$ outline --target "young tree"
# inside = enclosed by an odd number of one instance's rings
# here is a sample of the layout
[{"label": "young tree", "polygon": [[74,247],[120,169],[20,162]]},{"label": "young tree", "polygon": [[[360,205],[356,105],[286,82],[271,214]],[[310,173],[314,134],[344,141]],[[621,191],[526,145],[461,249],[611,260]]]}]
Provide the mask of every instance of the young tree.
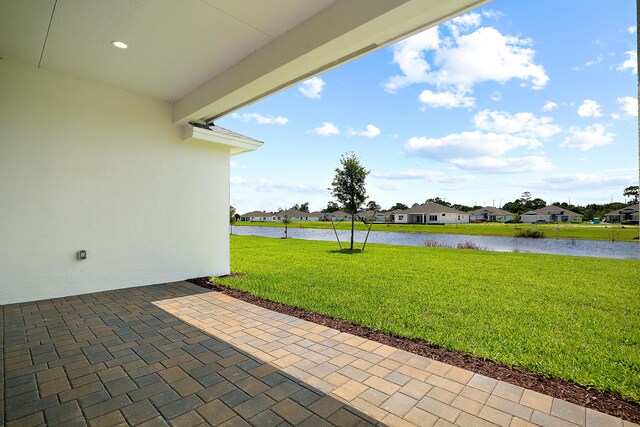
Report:
[{"label": "young tree", "polygon": [[351,232],[350,249],[353,250],[354,238],[354,230],[355,214],[359,211],[367,197],[366,190],[366,178],[370,171],[366,170],[354,153],[344,153],[340,160],[342,168],[336,168],[331,190],[332,194],[343,207],[344,211],[351,214]]},{"label": "young tree", "polygon": [[233,234],[233,227],[234,223],[238,220],[236,208],[234,206],[230,205],[230,214],[229,218],[230,230],[230,234]]},{"label": "young tree", "polygon": [[288,225],[292,222],[287,210],[286,209],[283,213],[282,223],[285,225],[285,239],[288,238]]}]

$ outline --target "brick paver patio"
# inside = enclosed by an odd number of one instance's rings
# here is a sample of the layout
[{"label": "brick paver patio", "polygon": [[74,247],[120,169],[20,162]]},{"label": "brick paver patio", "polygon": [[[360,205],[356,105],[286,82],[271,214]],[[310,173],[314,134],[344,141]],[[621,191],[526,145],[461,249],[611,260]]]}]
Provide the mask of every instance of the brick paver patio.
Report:
[{"label": "brick paver patio", "polygon": [[634,424],[560,400],[355,336],[275,312],[182,282],[2,306],[3,363],[0,411],[7,426],[71,425],[112,426],[118,425],[175,426],[219,425],[285,426],[290,425],[319,426],[413,425],[430,426],[630,426]]}]

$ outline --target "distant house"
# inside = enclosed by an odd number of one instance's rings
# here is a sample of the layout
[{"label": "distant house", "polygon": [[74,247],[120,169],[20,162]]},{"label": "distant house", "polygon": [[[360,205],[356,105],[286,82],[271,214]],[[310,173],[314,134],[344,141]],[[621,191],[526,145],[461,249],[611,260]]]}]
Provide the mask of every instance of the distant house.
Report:
[{"label": "distant house", "polygon": [[[281,222],[285,215],[285,211],[275,212],[252,211],[252,212],[247,213],[240,216],[240,221],[255,222]],[[291,209],[286,211],[291,221],[319,221],[322,216],[322,214],[318,212],[310,213]]]},{"label": "distant house", "polygon": [[[292,209],[285,211],[289,217],[291,221],[319,221],[322,214],[305,212],[298,210]],[[279,221],[284,217],[284,212],[279,212],[278,214],[280,218]]]},{"label": "distant house", "polygon": [[424,224],[456,224],[469,223],[469,214],[458,210],[435,203],[427,203],[420,205],[414,204],[411,208],[393,213],[395,223]]},{"label": "distant house", "polygon": [[332,217],[334,221],[339,221],[350,220],[352,215],[343,211],[336,211],[329,213],[325,214],[325,220],[330,221]]},{"label": "distant house", "polygon": [[[404,210],[400,209],[396,209],[387,213],[387,220],[390,222],[402,222],[403,219],[404,221],[404,213],[403,215]],[[402,216],[402,218],[398,217]]]},{"label": "distant house", "polygon": [[253,211],[240,215],[240,221],[245,222],[266,222],[270,220],[271,213],[260,211]]},{"label": "distant house", "polygon": [[390,218],[390,217],[389,213],[381,212],[380,212],[376,214],[375,221],[377,223],[381,223],[388,222]]},{"label": "distant house", "polygon": [[551,222],[555,223],[558,222],[568,223],[569,222],[578,223],[582,221],[582,215],[555,205],[550,205],[543,208],[526,212],[521,215],[522,223]]},{"label": "distant house", "polygon": [[498,222],[503,222],[512,221],[514,217],[512,213],[505,210],[493,207],[486,206],[485,207],[468,212],[470,216],[470,221]]},{"label": "distant house", "polygon": [[363,220],[366,222],[371,222],[375,220],[375,216],[376,212],[369,210],[365,210],[367,211],[362,211],[360,212],[356,215],[358,219]]},{"label": "distant house", "polygon": [[606,221],[612,223],[618,223],[630,221],[635,222],[639,222],[639,210],[640,204],[634,204],[636,205],[631,205],[619,210],[615,211],[605,214]]}]

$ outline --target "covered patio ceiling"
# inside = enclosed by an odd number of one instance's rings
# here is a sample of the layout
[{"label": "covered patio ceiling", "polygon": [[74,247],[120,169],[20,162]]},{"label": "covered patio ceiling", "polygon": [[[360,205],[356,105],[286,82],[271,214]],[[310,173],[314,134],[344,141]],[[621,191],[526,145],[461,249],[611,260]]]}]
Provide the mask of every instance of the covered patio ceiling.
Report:
[{"label": "covered patio ceiling", "polygon": [[[214,119],[326,70],[353,59],[488,2],[484,0],[142,0],[83,1],[78,0],[5,0],[0,3],[0,58],[26,63],[46,70],[108,85],[173,103],[173,122],[179,124],[202,119]],[[126,42],[128,49],[116,49],[112,41]]]}]

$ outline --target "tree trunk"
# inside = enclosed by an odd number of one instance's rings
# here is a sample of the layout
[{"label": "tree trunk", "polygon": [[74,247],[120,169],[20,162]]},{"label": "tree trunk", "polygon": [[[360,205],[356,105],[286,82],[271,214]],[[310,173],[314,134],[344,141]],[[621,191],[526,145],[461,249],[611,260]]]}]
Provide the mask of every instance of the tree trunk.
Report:
[{"label": "tree trunk", "polygon": [[352,214],[351,223],[351,234],[350,245],[350,249],[353,250],[354,248],[354,228],[355,214]]}]

